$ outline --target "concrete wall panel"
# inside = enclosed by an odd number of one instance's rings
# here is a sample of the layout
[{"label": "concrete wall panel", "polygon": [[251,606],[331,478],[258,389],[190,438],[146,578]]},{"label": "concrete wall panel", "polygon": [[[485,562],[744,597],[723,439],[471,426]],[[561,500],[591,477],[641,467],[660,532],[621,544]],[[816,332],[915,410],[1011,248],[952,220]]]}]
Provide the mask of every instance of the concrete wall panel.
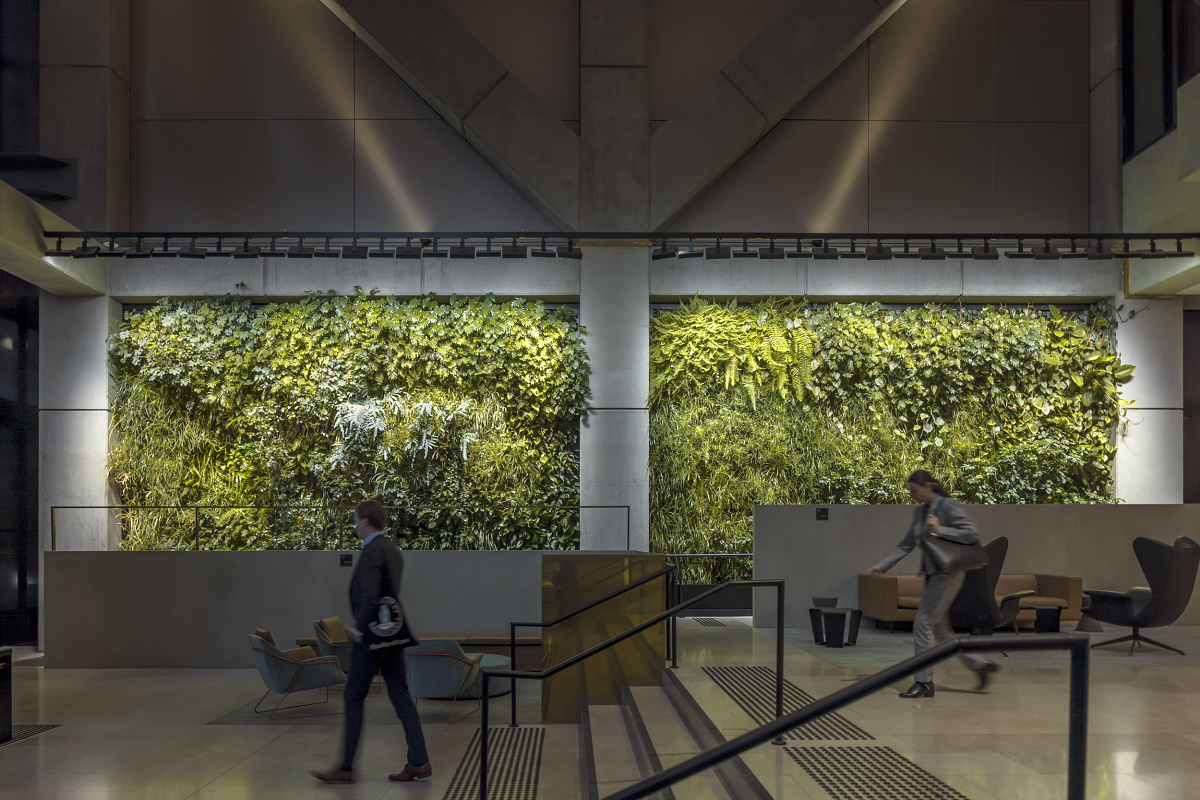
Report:
[{"label": "concrete wall panel", "polygon": [[579,120],[579,3],[557,0],[508,0],[500,4],[490,0],[440,0],[440,5],[519,80],[560,120]]},{"label": "concrete wall panel", "polygon": [[356,125],[355,194],[355,229],[364,231],[511,230],[553,230],[557,228],[444,122],[408,120],[359,120]]},{"label": "concrete wall panel", "polygon": [[[1137,502],[1170,505],[1183,503],[1183,409],[1150,409],[1136,408],[1128,411],[1126,418],[1119,426],[1117,441],[1118,448],[1114,469],[1115,496],[1125,499],[1133,499]],[[1159,535],[1161,530],[1144,520],[1129,523],[1132,528],[1153,536]],[[1182,532],[1195,537],[1194,528]],[[1178,508],[1195,508],[1185,505]]]},{"label": "concrete wall panel", "polygon": [[353,225],[354,157],[354,123],[349,120],[234,120],[230,121],[143,121],[134,123],[133,199],[133,228],[140,230],[351,230]]},{"label": "concrete wall panel", "polygon": [[[243,259],[221,258],[194,260],[175,258],[115,259],[110,265],[108,290],[111,297],[122,302],[153,302],[162,297],[219,297],[228,294],[235,295],[264,296],[264,276],[278,259]],[[293,259],[285,269],[291,275],[303,274],[306,264]],[[325,287],[310,286],[309,289],[323,291]]]},{"label": "concrete wall panel", "polygon": [[861,231],[867,229],[868,140],[866,122],[786,121],[780,123],[674,222],[671,230]]},{"label": "concrete wall panel", "polygon": [[354,35],[319,3],[290,0],[177,0],[167,3],[150,0],[131,0],[133,118],[150,120],[245,119],[344,119],[353,116],[354,82]]},{"label": "concrete wall panel", "polygon": [[994,182],[990,231],[1014,231],[1080,232],[1088,230],[1089,196],[1089,126],[1085,123],[1002,123],[995,126],[995,153]]},{"label": "concrete wall panel", "polygon": [[91,65],[108,66],[127,87],[130,82],[130,57],[129,44],[130,0],[39,0],[39,12],[42,23],[39,58],[42,65],[57,65],[68,66]]},{"label": "concrete wall panel", "polygon": [[1089,60],[1089,3],[1081,0],[1041,0],[1035,3],[1021,2],[995,2],[995,116],[998,121],[1088,122]]},{"label": "concrete wall panel", "polygon": [[1120,289],[1122,282],[1121,263],[1113,261],[1090,261],[1079,259],[1051,262],[1049,269],[1044,261],[1010,259],[1003,257],[995,261],[964,260],[963,265],[963,299],[968,301],[1065,302],[1097,301],[1107,299]]},{"label": "concrete wall panel", "polygon": [[899,260],[875,262],[814,259],[808,267],[808,296],[813,299],[860,299],[868,302],[884,297],[903,302],[945,302],[960,296],[962,288],[962,262],[956,259],[940,261]]},{"label": "concrete wall panel", "polygon": [[629,506],[628,528],[624,509],[585,509],[581,515],[581,549],[610,550],[630,549],[643,552],[649,550],[649,492],[648,488],[649,414],[648,410],[593,409],[580,427],[580,487],[581,505],[589,506],[606,505]]},{"label": "concrete wall panel", "polygon": [[[650,295],[652,300],[660,302],[684,302],[696,294],[707,297],[802,296],[806,294],[807,260],[797,259],[761,260],[732,258],[727,260],[692,259],[688,260],[668,259],[652,262],[650,270]],[[782,241],[777,246],[784,249]]]},{"label": "concrete wall panel", "polygon": [[993,166],[993,125],[982,122],[874,122],[870,122],[870,230],[874,232],[951,231],[986,231],[992,229],[990,203],[980,200],[989,193]]},{"label": "concrete wall panel", "polygon": [[[1123,361],[1137,366],[1132,380],[1123,387],[1123,396],[1137,407],[1144,409],[1181,409],[1183,402],[1182,372],[1183,368],[1183,324],[1182,301],[1178,299],[1160,300],[1141,300],[1125,299],[1116,301],[1125,306],[1120,315],[1128,320],[1119,325],[1117,332],[1117,349]],[[1131,310],[1136,316],[1130,317]]]},{"label": "concrete wall panel", "polygon": [[[130,668],[145,667],[246,668],[254,664],[245,636],[259,626],[271,630],[281,647],[291,647],[296,637],[313,635],[313,620],[337,615],[349,622],[348,584],[353,570],[340,566],[339,552],[276,552],[46,553],[43,576],[46,589],[44,650],[50,667]],[[406,551],[401,601],[416,636],[444,633],[507,631],[509,622],[542,619],[541,552]],[[112,636],[113,620],[121,621],[122,636]]]},{"label": "concrete wall panel", "polygon": [[441,120],[440,116],[401,78],[387,64],[359,39],[355,38],[354,95],[354,115],[356,119],[408,119]]},{"label": "concrete wall panel", "polygon": [[[1010,542],[1004,573],[1049,573],[1081,576],[1084,588],[1125,591],[1132,586],[1145,585],[1145,579],[1132,550],[1132,539],[1142,535],[1169,542],[1182,535],[1194,537],[1200,522],[1200,505],[1115,505],[999,505],[965,507],[984,541],[1006,535]],[[843,607],[858,607],[857,576],[882,560],[902,539],[914,508],[910,505],[854,506],[829,506],[828,520],[816,521],[815,506],[755,506],[754,513],[755,579],[783,578],[787,581],[785,617],[787,627],[807,627],[811,596],[836,596]],[[754,625],[771,627],[776,623],[774,590],[756,590]],[[1195,596],[1178,624],[1200,625],[1200,603]],[[912,554],[892,569],[893,574],[914,574],[918,568],[918,555]]]},{"label": "concrete wall panel", "polygon": [[864,43],[828,76],[802,101],[786,115],[784,119],[823,120],[868,120],[869,45]]},{"label": "concrete wall panel", "polygon": [[733,4],[723,0],[650,0],[651,120],[668,120],[674,117],[692,97],[758,36],[795,7],[795,0],[745,0]]},{"label": "concrete wall panel", "polygon": [[875,120],[992,120],[994,88],[993,3],[956,0],[921,0],[907,3],[870,38],[870,119]]},{"label": "concrete wall panel", "polygon": [[531,259],[527,262],[518,262],[488,258],[471,260],[423,259],[424,275],[422,292],[446,296],[453,294],[479,296],[490,292],[502,297],[509,296],[534,297],[572,301],[580,296],[580,261],[564,259]]}]

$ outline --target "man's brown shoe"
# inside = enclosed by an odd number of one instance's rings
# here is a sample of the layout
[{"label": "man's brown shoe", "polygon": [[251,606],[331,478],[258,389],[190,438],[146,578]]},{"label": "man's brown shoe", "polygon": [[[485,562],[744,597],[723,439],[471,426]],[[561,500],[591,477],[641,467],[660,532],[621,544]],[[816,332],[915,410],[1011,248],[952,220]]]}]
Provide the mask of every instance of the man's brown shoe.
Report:
[{"label": "man's brown shoe", "polygon": [[311,774],[319,780],[325,783],[338,784],[348,784],[353,782],[353,775],[352,771],[339,768],[326,771],[313,771]]},{"label": "man's brown shoe", "polygon": [[418,779],[429,778],[432,774],[432,768],[430,762],[424,764],[416,767],[407,764],[400,773],[392,774],[388,775],[389,780],[399,782],[406,782]]}]

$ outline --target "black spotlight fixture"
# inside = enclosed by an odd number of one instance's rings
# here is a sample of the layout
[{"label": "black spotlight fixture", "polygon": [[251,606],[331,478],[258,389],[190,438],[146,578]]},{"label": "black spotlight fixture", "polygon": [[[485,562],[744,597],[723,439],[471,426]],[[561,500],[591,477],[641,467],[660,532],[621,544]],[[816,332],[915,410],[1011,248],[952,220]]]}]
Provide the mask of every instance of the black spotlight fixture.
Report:
[{"label": "black spotlight fixture", "polygon": [[964,250],[964,245],[963,240],[959,237],[956,244],[956,250],[947,252],[949,256],[958,259],[963,259],[967,258],[971,255],[968,251]]},{"label": "black spotlight fixture", "polygon": [[261,257],[285,257],[289,254],[287,250],[278,248],[276,237],[271,237],[269,248],[260,252]]},{"label": "black spotlight fixture", "polygon": [[336,258],[340,257],[340,250],[331,249],[331,240],[329,236],[324,239],[324,245],[322,249],[314,250],[313,257],[328,258]]},{"label": "black spotlight fixture", "polygon": [[207,248],[197,247],[196,242],[196,237],[192,236],[186,246],[180,249],[178,256],[182,258],[198,259],[202,259],[206,258]]},{"label": "black spotlight fixture", "polygon": [[385,248],[385,237],[380,237],[379,239],[378,248],[368,251],[368,258],[395,258],[395,252]]},{"label": "black spotlight fixture", "polygon": [[1103,239],[1097,238],[1094,243],[1085,248],[1088,260],[1105,260],[1117,258],[1118,254],[1111,249],[1111,246],[1106,243]]},{"label": "black spotlight fixture", "polygon": [[447,250],[439,248],[439,240],[436,238],[432,240],[429,249],[423,250],[422,255],[428,258],[445,258],[449,256],[449,254]]},{"label": "black spotlight fixture", "polygon": [[1034,246],[1033,251],[1035,260],[1056,260],[1060,258],[1060,253],[1057,247],[1052,246],[1049,238],[1045,238],[1043,242],[1042,246]]},{"label": "black spotlight fixture", "polygon": [[867,246],[866,251],[866,260],[890,260],[892,257],[892,248],[889,246],[884,246],[881,239],[876,239],[875,244]]},{"label": "black spotlight fixture", "polygon": [[721,239],[718,237],[715,242],[715,246],[704,249],[704,255],[706,259],[727,259],[731,257],[731,251],[729,247],[722,246]]},{"label": "black spotlight fixture", "polygon": [[84,238],[78,247],[71,252],[71,256],[76,259],[93,258],[98,256],[100,249],[99,245],[93,246],[88,244],[89,239]]},{"label": "black spotlight fixture", "polygon": [[776,248],[775,239],[773,238],[769,240],[769,247],[765,248],[759,247],[756,255],[760,259],[780,259],[784,258],[785,253],[782,248]]},{"label": "black spotlight fixture", "polygon": [[844,259],[862,259],[866,257],[865,251],[858,251],[855,238],[850,238],[850,249],[847,251],[842,251],[839,256]]},{"label": "black spotlight fixture", "polygon": [[350,246],[343,246],[341,249],[341,257],[344,259],[366,259],[368,256],[368,247],[359,245],[358,239],[354,237]]},{"label": "black spotlight fixture", "polygon": [[798,237],[796,240],[796,249],[793,251],[785,251],[785,257],[790,258],[811,258],[812,254],[811,250],[805,250],[803,246],[804,242],[803,239]]},{"label": "black spotlight fixture", "polygon": [[663,238],[660,243],[660,247],[651,251],[651,256],[652,260],[658,260],[675,257],[678,254],[676,249],[668,246],[667,239]]},{"label": "black spotlight fixture", "polygon": [[700,257],[705,255],[704,250],[696,250],[694,239],[690,238],[688,239],[688,250],[678,252],[677,257],[683,259]]},{"label": "black spotlight fixture", "polygon": [[543,258],[557,258],[557,253],[553,250],[547,248],[545,236],[541,240],[540,248],[533,248],[529,251],[531,256]]},{"label": "black spotlight fixture", "polygon": [[142,239],[138,238],[133,246],[132,246],[125,251],[125,258],[149,258],[155,255],[154,246],[148,243],[144,243]]},{"label": "black spotlight fixture", "polygon": [[482,250],[477,250],[475,254],[476,258],[497,258],[502,257],[502,251],[498,249],[493,249],[491,237],[486,237],[485,242],[485,248]]},{"label": "black spotlight fixture", "polygon": [[55,247],[44,252],[44,256],[53,257],[67,257],[72,255],[74,249],[63,249],[63,237],[58,235],[57,239],[57,243]]},{"label": "black spotlight fixture", "polygon": [[1071,245],[1070,250],[1060,250],[1059,255],[1060,259],[1065,259],[1082,258],[1086,257],[1086,250],[1079,248],[1077,238],[1073,237],[1070,239]]},{"label": "black spotlight fixture", "polygon": [[170,237],[164,236],[162,242],[162,249],[154,252],[154,258],[173,258],[178,256],[178,251],[170,250]]},{"label": "black spotlight fixture", "polygon": [[1005,254],[1007,258],[1020,259],[1031,259],[1035,256],[1032,250],[1026,250],[1024,247],[1024,239],[1018,236],[1017,243],[1018,246],[1016,251],[1009,250]]},{"label": "black spotlight fixture", "polygon": [[813,259],[822,260],[833,260],[840,257],[840,251],[831,244],[830,240],[814,240],[811,254]]},{"label": "black spotlight fixture", "polygon": [[920,260],[944,260],[948,257],[945,249],[937,246],[936,239],[930,237],[930,244],[928,248],[920,248],[918,252]]},{"label": "black spotlight fixture", "polygon": [[123,248],[118,248],[115,238],[110,236],[110,240],[107,248],[102,248],[98,254],[101,257],[106,258],[123,257],[127,250]]},{"label": "black spotlight fixture", "polygon": [[1176,258],[1187,258],[1194,257],[1194,252],[1185,250],[1183,248],[1183,244],[1182,239],[1176,239],[1176,251],[1171,254],[1171,257]]},{"label": "black spotlight fixture", "polygon": [[223,242],[223,237],[218,236],[217,241],[216,248],[208,251],[208,257],[228,257],[232,255],[234,251],[232,249],[228,250],[224,249]]},{"label": "black spotlight fixture", "polygon": [[976,260],[998,260],[1000,254],[998,250],[992,247],[989,239],[984,238],[981,245],[970,248],[971,256]]},{"label": "black spotlight fixture", "polygon": [[232,257],[236,259],[257,258],[261,248],[256,245],[251,245],[249,237],[244,238],[241,246],[234,249],[231,252]]},{"label": "black spotlight fixture", "polygon": [[395,254],[396,258],[411,259],[420,259],[423,245],[419,243],[417,247],[413,247],[412,237],[408,237],[406,241],[405,247],[402,249],[398,247]]},{"label": "black spotlight fixture", "polygon": [[452,246],[449,250],[449,257],[453,259],[475,259],[475,248],[471,246],[467,246],[465,242],[465,238],[460,238],[460,242],[458,246]]},{"label": "black spotlight fixture", "polygon": [[313,258],[315,253],[314,249],[305,246],[303,237],[300,237],[295,245],[287,250],[287,258]]},{"label": "black spotlight fixture", "polygon": [[893,259],[916,259],[920,258],[920,253],[912,249],[910,239],[906,237],[902,239],[903,243],[902,248],[898,251],[893,250]]},{"label": "black spotlight fixture", "polygon": [[512,237],[512,245],[502,247],[502,257],[506,259],[513,258],[526,258],[528,248],[523,245],[519,245],[517,237]]},{"label": "black spotlight fixture", "polygon": [[[1155,239],[1150,239],[1150,248],[1146,249],[1140,249],[1136,251],[1137,255],[1142,258],[1152,259],[1189,257],[1193,254],[1183,250],[1182,244],[1182,240],[1177,240],[1176,249],[1159,248]],[[1128,252],[1128,243],[1125,248]]]},{"label": "black spotlight fixture", "polygon": [[577,260],[582,260],[582,250],[575,247],[575,240],[571,238],[567,238],[567,247],[560,246],[556,248],[557,257]]},{"label": "black spotlight fixture", "polygon": [[732,257],[737,258],[758,258],[759,254],[757,249],[750,249],[748,245],[748,237],[743,237],[742,248],[739,250],[732,251]]}]

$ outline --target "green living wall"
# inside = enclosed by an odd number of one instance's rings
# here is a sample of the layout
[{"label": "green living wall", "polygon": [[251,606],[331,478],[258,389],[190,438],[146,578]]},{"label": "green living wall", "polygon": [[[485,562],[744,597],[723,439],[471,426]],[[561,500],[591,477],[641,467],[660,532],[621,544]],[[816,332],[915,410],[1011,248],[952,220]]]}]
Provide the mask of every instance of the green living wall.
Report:
[{"label": "green living wall", "polygon": [[455,298],[445,305],[428,298],[409,301],[360,294],[357,298],[314,294],[299,302],[256,306],[242,299],[166,302],[128,316],[108,344],[114,381],[108,477],[121,503],[132,507],[121,515],[125,549],[321,549],[352,541],[349,507],[372,496],[395,508],[391,533],[412,549],[569,549],[578,545],[578,513],[561,507],[578,504],[578,419],[587,405],[589,368],[574,311],[566,306],[550,311],[537,302]]},{"label": "green living wall", "polygon": [[[650,514],[652,551],[672,553],[750,553],[753,504],[908,503],[905,478],[915,468],[927,468],[957,497],[969,503],[1112,503],[1113,430],[1122,408],[1119,387],[1130,379],[1134,366],[1121,364],[1114,351],[1115,321],[1109,308],[1097,307],[1070,314],[1026,308],[968,308],[933,306],[892,310],[877,305],[841,304],[817,307],[771,300],[753,306],[716,305],[697,298],[679,309],[659,312],[651,321]],[[687,581],[706,582],[748,577],[748,559],[688,560]]]}]

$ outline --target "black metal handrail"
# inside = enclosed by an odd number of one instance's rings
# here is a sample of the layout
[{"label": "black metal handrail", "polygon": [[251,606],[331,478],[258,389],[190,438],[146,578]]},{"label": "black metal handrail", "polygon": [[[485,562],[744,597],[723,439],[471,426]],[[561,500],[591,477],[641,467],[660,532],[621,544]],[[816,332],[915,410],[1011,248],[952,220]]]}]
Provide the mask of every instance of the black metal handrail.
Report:
[{"label": "black metal handrail", "polygon": [[[685,609],[732,586],[744,585],[776,588],[777,597],[776,622],[776,718],[782,717],[783,677],[784,581],[780,579],[732,581],[716,586],[688,601],[679,604],[650,619],[579,654],[549,669],[538,672],[484,669],[480,671],[481,681],[480,695],[482,699],[480,725],[479,800],[486,800],[489,721],[489,681],[491,677],[517,679],[544,680],[609,648],[675,615]],[[675,654],[673,646],[673,663]],[[777,743],[782,744],[782,738]]]},{"label": "black metal handrail", "polygon": [[[538,627],[544,629],[558,624],[579,614],[592,609],[614,598],[663,576],[669,576],[677,570],[677,566],[669,565],[664,568],[625,586],[619,588],[585,605],[549,621],[535,622],[510,622],[510,665],[516,665],[516,628],[521,627]],[[516,679],[512,678],[510,687],[511,713],[510,727],[516,727]],[[671,586],[669,579],[665,587],[666,597],[671,598]],[[669,649],[665,657],[670,657]],[[671,642],[668,636],[668,649]]]},{"label": "black metal handrail", "polygon": [[[293,504],[283,505],[183,505],[58,505],[50,507],[51,551],[56,551],[57,515],[58,510],[116,510],[123,511],[146,510],[195,510],[193,537],[196,551],[200,549],[200,511],[233,510],[259,511],[266,510],[320,510],[351,511],[355,506],[337,504],[317,505]],[[629,505],[578,505],[520,504],[495,505],[481,504],[460,504],[456,505],[406,505],[388,506],[389,510],[437,511],[441,510],[462,509],[473,511],[500,509],[558,509],[571,510],[624,509],[626,514],[627,550],[631,545],[631,510]],[[339,534],[337,545],[343,544]],[[323,543],[328,544],[327,538]]]},{"label": "black metal handrail", "polygon": [[1070,699],[1068,745],[1068,779],[1067,800],[1085,800],[1087,718],[1089,671],[1089,638],[1083,633],[1043,635],[1035,637],[985,637],[952,640],[897,664],[789,714],[722,744],[609,796],[603,800],[639,800],[769,740],[778,741],[788,730],[843,707],[884,687],[903,677],[961,652],[1055,649],[1070,649]]}]

